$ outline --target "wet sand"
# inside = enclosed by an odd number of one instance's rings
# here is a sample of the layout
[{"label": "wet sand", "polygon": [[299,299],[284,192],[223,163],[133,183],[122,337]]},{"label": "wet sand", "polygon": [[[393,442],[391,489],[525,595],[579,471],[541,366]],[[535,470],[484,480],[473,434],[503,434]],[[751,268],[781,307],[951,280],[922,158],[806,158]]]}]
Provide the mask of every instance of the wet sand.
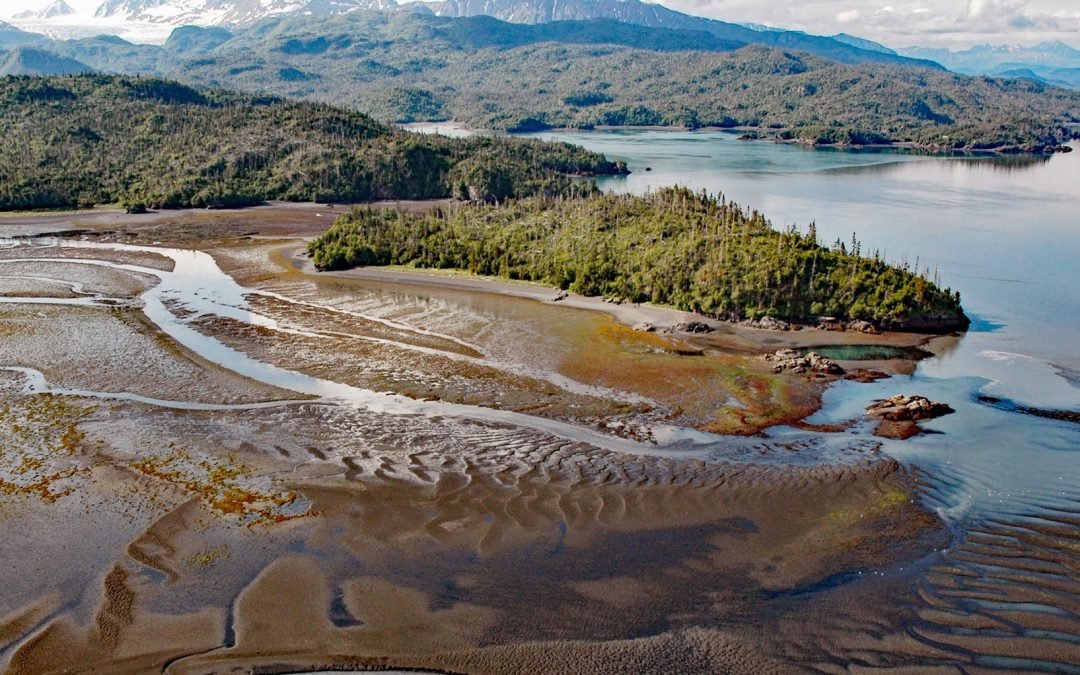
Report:
[{"label": "wet sand", "polygon": [[[1039,523],[989,523],[944,557],[951,535],[917,497],[933,494],[923,475],[885,456],[878,441],[858,428],[835,434],[792,431],[779,437],[658,438],[641,442],[628,429],[690,428],[713,422],[755,430],[778,423],[800,399],[812,411],[823,382],[772,373],[750,351],[805,334],[738,330],[704,356],[681,356],[662,346],[684,338],[634,332],[608,317],[621,307],[553,304],[546,295],[513,297],[399,278],[362,280],[284,271],[271,255],[288,241],[236,238],[248,224],[234,214],[197,214],[201,220],[176,237],[212,251],[219,266],[246,286],[245,313],[176,296],[166,309],[177,323],[261,363],[331,384],[412,394],[415,408],[376,396],[309,399],[277,383],[244,376],[162,335],[153,320],[134,320],[154,278],[117,275],[68,260],[9,264],[24,280],[36,275],[84,284],[82,289],[138,302],[131,308],[0,305],[1,366],[32,368],[47,375],[47,384],[87,390],[76,396],[27,389],[28,371],[0,370],[0,562],[11,571],[0,591],[0,660],[10,672],[280,672],[398,668],[459,672],[832,672],[847,666],[1010,668],[994,655],[1015,654],[1052,668],[1074,663],[1063,635],[1076,635],[1075,550],[1074,515]],[[169,268],[147,252],[80,251],[69,255]],[[504,413],[559,421],[525,426]],[[147,400],[94,395],[133,389]],[[70,302],[65,286],[52,285],[49,295]],[[185,408],[160,404],[177,398],[204,405]],[[1021,603],[1003,616],[994,599]],[[137,241],[159,236],[160,230],[138,229]]]},{"label": "wet sand", "polygon": [[[207,414],[112,406],[83,414],[81,447],[94,448],[93,465],[72,492],[45,503],[28,494],[19,509],[0,520],[0,534],[17,542],[17,532],[51,512],[67,514],[45,541],[24,550],[21,563],[52,574],[61,597],[50,601],[28,577],[3,592],[4,606],[15,609],[3,623],[11,672],[45,672],[79,663],[85,671],[141,672],[168,664],[168,672],[393,666],[470,672],[577,671],[586,663],[602,672],[623,672],[634,663],[688,672],[786,670],[757,647],[753,618],[775,599],[842,571],[895,565],[944,540],[935,520],[912,503],[910,477],[891,460],[866,457],[850,465],[794,469],[780,465],[708,463],[609,454],[509,429],[475,427],[470,431],[436,419],[419,435],[411,422],[317,404],[274,411]],[[90,518],[117,543],[80,554],[81,567],[50,554],[64,530],[87,526]],[[298,498],[295,520],[260,519],[260,501],[273,513],[276,489]],[[237,489],[258,496],[234,511],[228,498]],[[96,499],[110,507],[81,514],[71,505]],[[898,550],[882,542],[905,542]]]}]

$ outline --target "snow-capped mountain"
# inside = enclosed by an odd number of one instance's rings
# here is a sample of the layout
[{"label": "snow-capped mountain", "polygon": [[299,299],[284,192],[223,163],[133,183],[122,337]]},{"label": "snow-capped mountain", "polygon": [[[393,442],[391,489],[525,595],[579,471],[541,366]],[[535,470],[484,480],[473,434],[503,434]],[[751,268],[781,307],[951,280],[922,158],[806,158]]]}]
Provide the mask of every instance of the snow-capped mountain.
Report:
[{"label": "snow-capped mountain", "polygon": [[163,42],[174,28],[185,25],[214,26],[242,25],[275,16],[304,15],[322,16],[348,13],[362,9],[392,10],[399,9],[395,0],[53,0],[48,6],[9,17],[10,23],[24,30],[40,33],[56,38],[76,38],[110,33],[135,42]]},{"label": "snow-capped mountain", "polygon": [[176,25],[219,25],[248,23],[272,16],[287,15],[324,15],[343,14],[360,9],[397,9],[397,4],[392,0],[106,0],[95,11],[96,18],[122,18],[126,20],[165,23]]},{"label": "snow-capped mountain", "polygon": [[17,19],[43,20],[72,15],[78,13],[72,7],[62,0],[55,0],[42,9],[26,11],[13,16]]}]

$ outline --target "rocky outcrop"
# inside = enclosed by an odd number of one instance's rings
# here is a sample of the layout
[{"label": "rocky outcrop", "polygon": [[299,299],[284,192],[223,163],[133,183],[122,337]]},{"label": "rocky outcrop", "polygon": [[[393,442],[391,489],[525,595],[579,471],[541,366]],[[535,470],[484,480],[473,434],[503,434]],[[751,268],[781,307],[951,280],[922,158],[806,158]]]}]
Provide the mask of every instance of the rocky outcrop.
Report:
[{"label": "rocky outcrop", "polygon": [[955,412],[949,405],[939,402],[932,401],[925,397],[916,395],[912,396],[897,395],[888,399],[877,401],[867,407],[867,415],[872,418],[876,418],[895,422],[908,421],[912,422],[940,417]]},{"label": "rocky outcrop", "polygon": [[846,373],[844,379],[862,383],[871,383],[879,380],[889,378],[889,374],[881,371],[859,368]]},{"label": "rocky outcrop", "polygon": [[864,320],[853,320],[847,324],[846,329],[849,331],[859,332],[867,334],[879,334],[880,332],[874,324]]},{"label": "rocky outcrop", "polygon": [[791,323],[770,317],[761,317],[763,318],[752,320],[743,320],[739,325],[746,327],[764,330],[785,331],[791,330]]},{"label": "rocky outcrop", "polygon": [[845,372],[834,360],[826,358],[815,352],[804,354],[792,349],[781,349],[774,353],[765,355],[764,359],[773,363],[773,372],[778,373],[788,371],[795,373],[817,373],[831,375],[839,375]]},{"label": "rocky outcrop", "polygon": [[691,321],[689,322],[680,323],[671,327],[671,332],[682,332],[696,334],[706,334],[714,331],[713,327],[703,322],[697,321]]}]

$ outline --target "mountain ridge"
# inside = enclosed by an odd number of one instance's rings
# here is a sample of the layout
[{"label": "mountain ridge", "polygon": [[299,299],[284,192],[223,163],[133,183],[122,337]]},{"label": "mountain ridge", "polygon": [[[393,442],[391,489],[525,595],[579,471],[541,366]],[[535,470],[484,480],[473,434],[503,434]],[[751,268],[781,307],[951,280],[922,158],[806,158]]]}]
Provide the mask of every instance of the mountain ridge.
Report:
[{"label": "mountain ridge", "polygon": [[909,61],[890,50],[866,49],[852,43],[790,30],[757,30],[741,25],[679,12],[656,3],[647,3],[640,0],[444,0],[431,6],[438,16],[461,17],[483,15],[491,16],[513,23],[542,23],[561,20],[575,20],[604,18],[657,28],[669,28],[709,32],[724,39],[816,54],[844,63],[894,63],[927,67],[941,67],[931,61],[916,59],[919,63]]},{"label": "mountain ridge", "polygon": [[162,28],[187,25],[242,27],[273,17],[294,16],[320,17],[351,14],[365,10],[431,14],[449,17],[491,16],[512,23],[535,24],[567,20],[609,19],[648,27],[699,31],[709,33],[723,40],[812,53],[844,63],[891,63],[916,67],[941,68],[935,63],[907,57],[877,48],[867,49],[853,40],[842,40],[785,30],[758,31],[737,24],[681,13],[658,4],[632,0],[444,0],[438,3],[398,2],[394,0],[102,0],[83,28],[76,26],[78,16],[59,8],[66,0],[54,0],[58,13],[46,15],[37,12],[21,15],[15,22],[58,37],[87,36],[111,31],[141,42],[139,30],[160,34]]}]

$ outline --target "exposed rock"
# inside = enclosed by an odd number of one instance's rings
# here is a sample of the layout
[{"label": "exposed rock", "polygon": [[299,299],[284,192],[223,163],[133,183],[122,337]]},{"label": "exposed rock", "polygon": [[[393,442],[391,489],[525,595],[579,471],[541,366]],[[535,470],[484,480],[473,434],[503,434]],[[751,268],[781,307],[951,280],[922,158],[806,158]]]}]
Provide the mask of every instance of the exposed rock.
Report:
[{"label": "exposed rock", "polygon": [[552,299],[552,302],[558,302],[563,300],[567,298],[568,294],[565,290],[559,289],[556,294]]},{"label": "exposed rock", "polygon": [[877,401],[867,407],[867,415],[872,418],[879,418],[890,421],[916,421],[935,418],[955,412],[948,404],[932,401],[925,397],[917,395],[913,396],[897,395],[888,399]]},{"label": "exposed rock", "polygon": [[878,334],[881,332],[871,323],[864,320],[853,320],[847,324],[846,328],[847,330],[869,334]]},{"label": "exposed rock", "polygon": [[680,323],[671,327],[671,332],[683,332],[697,334],[704,334],[713,332],[714,330],[711,326],[703,322],[697,321],[689,321],[691,322]]},{"label": "exposed rock", "polygon": [[817,373],[835,375],[843,374],[844,370],[833,360],[826,358],[815,352],[810,352],[804,355],[793,349],[780,349],[774,353],[765,355],[763,359],[773,363],[773,371],[777,373],[788,371],[796,373]]},{"label": "exposed rock", "polygon": [[869,383],[888,378],[890,374],[880,371],[860,368],[849,372],[845,375],[845,379],[863,383]]},{"label": "exposed rock", "polygon": [[915,422],[909,421],[892,421],[883,419],[874,430],[873,433],[876,436],[898,440],[905,440],[924,432]]},{"label": "exposed rock", "polygon": [[655,332],[657,329],[655,325],[651,323],[647,322],[642,322],[635,326],[634,329],[635,330],[643,332]]},{"label": "exposed rock", "polygon": [[787,322],[771,317],[763,317],[756,320],[746,320],[741,322],[740,325],[756,329],[780,331],[787,331],[791,329],[791,325]]}]

